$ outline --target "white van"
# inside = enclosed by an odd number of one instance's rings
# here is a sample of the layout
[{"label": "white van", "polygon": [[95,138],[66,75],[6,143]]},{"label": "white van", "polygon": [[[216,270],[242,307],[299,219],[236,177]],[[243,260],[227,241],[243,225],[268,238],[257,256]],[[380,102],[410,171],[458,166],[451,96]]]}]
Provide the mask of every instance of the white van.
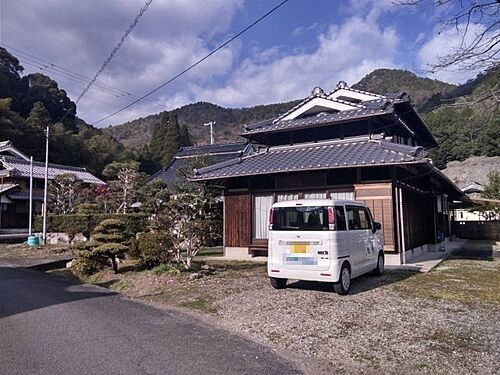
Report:
[{"label": "white van", "polygon": [[316,281],[333,283],[334,289],[337,293],[344,295],[348,293],[352,279],[370,271],[377,275],[382,275],[384,271],[384,257],[380,223],[373,221],[371,213],[366,204],[354,201],[325,199],[302,199],[275,203],[271,209],[269,222],[268,269],[271,285],[277,289],[285,288],[288,279]]}]

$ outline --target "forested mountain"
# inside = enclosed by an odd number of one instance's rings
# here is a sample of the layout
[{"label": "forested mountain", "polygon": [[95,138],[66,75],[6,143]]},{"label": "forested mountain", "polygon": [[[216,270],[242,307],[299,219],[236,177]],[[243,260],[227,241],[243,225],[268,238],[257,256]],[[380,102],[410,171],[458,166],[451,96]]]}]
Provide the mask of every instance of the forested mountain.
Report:
[{"label": "forested mountain", "polygon": [[100,129],[94,128],[75,116],[76,106],[54,80],[40,73],[21,75],[24,69],[16,58],[5,49],[0,47],[0,140],[9,140],[25,154],[33,156],[35,160],[44,160],[45,150],[45,139],[44,130],[48,125],[50,130],[50,162],[69,165],[86,167],[89,171],[100,176],[104,166],[113,161],[134,156],[128,151],[121,144]]},{"label": "forested mountain", "polygon": [[[248,108],[226,108],[207,102],[199,102],[183,106],[176,110],[178,117],[179,124],[188,126],[192,135],[193,139],[196,144],[207,144],[210,142],[209,131],[203,124],[215,120],[216,124],[214,127],[215,138],[216,142],[225,142],[237,139],[243,129],[242,125],[274,117],[284,112],[298,103],[298,100],[284,103],[257,106]],[[150,142],[154,127],[160,120],[160,114],[155,114],[105,129],[106,132],[127,147],[139,150],[145,145]]]},{"label": "forested mountain", "polygon": [[409,71],[397,69],[377,69],[370,73],[351,87],[361,90],[381,94],[399,92],[405,92],[410,94],[413,101],[418,112],[426,112],[437,102],[444,96],[448,96],[457,86],[440,81],[427,78],[420,77]]}]

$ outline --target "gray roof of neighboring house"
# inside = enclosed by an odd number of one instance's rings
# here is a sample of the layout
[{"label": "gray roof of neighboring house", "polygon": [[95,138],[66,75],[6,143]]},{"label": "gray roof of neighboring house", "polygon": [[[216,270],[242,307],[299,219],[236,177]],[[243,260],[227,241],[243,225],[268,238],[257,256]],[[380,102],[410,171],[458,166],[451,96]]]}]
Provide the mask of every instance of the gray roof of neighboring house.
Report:
[{"label": "gray roof of neighboring house", "polygon": [[[10,199],[17,200],[29,200],[29,191],[14,191],[7,194]],[[44,194],[39,192],[33,192],[33,200],[43,201],[44,199]]]},{"label": "gray roof of neighboring house", "polygon": [[19,188],[19,185],[15,184],[8,183],[6,184],[0,184],[0,194],[2,194],[16,188]]},{"label": "gray roof of neighboring house", "polygon": [[203,157],[206,164],[210,165],[230,160],[242,156],[246,150],[250,148],[249,144],[245,142],[239,142],[237,143],[218,144],[208,145],[183,147],[175,154],[173,159],[167,166],[151,176],[148,180],[161,179],[169,186],[175,185],[178,181],[180,171],[188,165],[189,159],[196,157]]},{"label": "gray roof of neighboring house", "polygon": [[365,166],[394,165],[409,163],[428,163],[423,148],[393,143],[383,139],[370,139],[366,136],[338,141],[331,141],[287,146],[271,147],[247,156],[234,159],[196,170],[193,180],[208,180],[243,176],[278,173]]},{"label": "gray roof of neighboring house", "polygon": [[196,146],[186,146],[179,149],[175,155],[175,157],[180,157],[200,155],[214,154],[229,153],[235,153],[242,152],[248,144],[245,142],[236,142],[234,143],[226,143],[206,145]]},{"label": "gray roof of neighboring house", "polygon": [[22,158],[29,161],[29,157],[14,147],[14,145],[8,140],[6,141],[0,141],[0,153],[7,152],[14,156]]},{"label": "gray roof of neighboring house", "polygon": [[[51,180],[58,175],[65,174],[74,174],[77,178],[86,183],[97,184],[104,184],[104,182],[90,173],[84,168],[54,164],[49,163],[48,174],[48,178]],[[0,162],[5,169],[0,171],[0,176],[8,176],[30,178],[30,161],[15,157],[7,156],[0,156]],[[36,178],[41,179],[45,178],[45,163],[34,161],[33,164],[33,177]]]}]

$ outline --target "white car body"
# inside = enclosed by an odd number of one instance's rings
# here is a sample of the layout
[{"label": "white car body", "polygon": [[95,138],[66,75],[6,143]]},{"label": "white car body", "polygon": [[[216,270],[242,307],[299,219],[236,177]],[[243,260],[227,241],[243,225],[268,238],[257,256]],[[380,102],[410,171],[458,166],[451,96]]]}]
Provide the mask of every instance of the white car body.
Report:
[{"label": "white car body", "polygon": [[[268,250],[268,274],[271,279],[288,279],[338,283],[341,277],[341,270],[343,263],[349,268],[350,278],[354,278],[377,269],[380,255],[382,258],[382,273],[383,271],[383,242],[381,237],[380,224],[373,221],[371,213],[367,205],[361,202],[344,200],[322,199],[301,199],[297,200],[286,201],[273,204],[270,215],[270,220]],[[328,218],[328,226],[324,223]],[[344,215],[344,225],[341,223]],[[343,216],[341,210],[345,210]]]}]

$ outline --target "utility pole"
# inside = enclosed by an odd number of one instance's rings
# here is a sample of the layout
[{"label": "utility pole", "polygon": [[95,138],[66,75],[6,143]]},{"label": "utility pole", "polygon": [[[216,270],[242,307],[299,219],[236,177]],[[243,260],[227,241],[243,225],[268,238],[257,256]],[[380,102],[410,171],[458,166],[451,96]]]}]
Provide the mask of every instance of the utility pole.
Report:
[{"label": "utility pole", "polygon": [[30,185],[29,196],[29,236],[32,236],[32,211],[33,191],[33,156],[31,156],[30,159],[30,180],[29,187]]},{"label": "utility pole", "polygon": [[204,126],[210,126],[210,144],[214,144],[213,127],[216,123],[216,121],[211,121],[209,122],[204,124]]},{"label": "utility pole", "polygon": [[47,127],[46,130],[46,151],[45,170],[44,193],[43,217],[43,229],[42,236],[44,245],[46,244],[47,240],[47,215],[48,181],[48,167],[49,145],[49,127]]}]

